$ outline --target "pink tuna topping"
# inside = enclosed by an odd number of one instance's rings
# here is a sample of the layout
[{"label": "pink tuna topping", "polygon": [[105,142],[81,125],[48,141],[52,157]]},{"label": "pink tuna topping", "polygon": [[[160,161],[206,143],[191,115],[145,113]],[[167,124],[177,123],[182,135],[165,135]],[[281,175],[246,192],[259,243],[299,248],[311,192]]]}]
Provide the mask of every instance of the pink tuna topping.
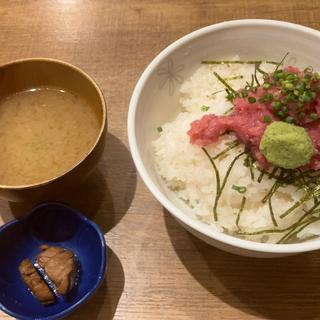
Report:
[{"label": "pink tuna topping", "polygon": [[[315,155],[310,159],[309,167],[316,170],[320,169],[320,120],[318,120],[320,113],[320,100],[319,79],[314,77],[310,78],[311,89],[305,88],[300,94],[303,98],[299,98],[298,91],[300,83],[304,78],[306,73],[294,67],[289,67],[283,71],[287,77],[291,75],[296,75],[296,80],[286,82],[275,80],[275,73],[270,75],[261,86],[257,86],[255,91],[250,91],[244,96],[240,94],[233,100],[234,107],[231,115],[225,116],[219,116],[212,114],[204,115],[201,119],[193,121],[190,129],[188,133],[191,143],[203,147],[208,145],[217,141],[221,135],[227,131],[231,131],[235,133],[240,142],[244,144],[251,152],[262,168],[268,169],[269,164],[259,149],[260,142],[266,128],[272,121],[286,121],[304,127],[310,136],[316,151]],[[310,97],[303,99],[306,92],[307,96],[310,92]],[[288,84],[289,82],[295,85],[294,89]],[[281,101],[280,108],[275,102]],[[282,70],[278,70],[279,75]]]}]

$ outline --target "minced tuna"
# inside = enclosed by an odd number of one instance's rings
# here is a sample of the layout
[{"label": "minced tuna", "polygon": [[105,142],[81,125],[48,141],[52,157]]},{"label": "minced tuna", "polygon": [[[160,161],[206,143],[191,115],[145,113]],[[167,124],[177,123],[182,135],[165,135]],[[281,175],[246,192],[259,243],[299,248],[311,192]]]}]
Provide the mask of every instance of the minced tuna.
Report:
[{"label": "minced tuna", "polygon": [[[205,146],[214,142],[226,131],[233,131],[239,140],[248,148],[259,163],[262,168],[268,169],[269,165],[268,162],[259,149],[260,142],[266,128],[271,122],[280,120],[302,126],[306,129],[310,136],[314,145],[316,153],[311,159],[308,165],[311,169],[320,169],[320,120],[318,120],[320,113],[319,76],[313,73],[308,70],[302,71],[294,67],[289,67],[284,70],[271,74],[264,78],[264,82],[253,90],[243,89],[239,89],[239,95],[235,95],[233,101],[234,107],[231,115],[223,116],[218,116],[211,114],[203,116],[200,120],[196,120],[191,123],[191,127],[188,133],[191,143],[201,146]],[[283,80],[278,76],[283,77]]]}]

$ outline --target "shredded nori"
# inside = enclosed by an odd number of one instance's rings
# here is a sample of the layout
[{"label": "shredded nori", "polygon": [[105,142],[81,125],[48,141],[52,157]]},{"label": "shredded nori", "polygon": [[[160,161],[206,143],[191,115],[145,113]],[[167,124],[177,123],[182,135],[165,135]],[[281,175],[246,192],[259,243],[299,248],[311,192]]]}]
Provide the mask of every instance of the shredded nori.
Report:
[{"label": "shredded nori", "polygon": [[271,217],[271,219],[273,223],[273,224],[276,228],[278,225],[274,215],[272,204],[272,197],[269,197],[268,200],[268,205]]},{"label": "shredded nori", "polygon": [[263,170],[261,170],[261,172],[257,180],[259,184],[260,183],[261,183],[262,180],[264,175],[265,175],[265,171]]},{"label": "shredded nori", "polygon": [[238,96],[239,94],[239,92],[234,89],[216,72],[213,72],[213,73],[218,80],[229,90],[231,91],[234,96]]},{"label": "shredded nori", "polygon": [[214,160],[210,155],[206,149],[207,148],[202,147],[202,149],[205,153],[212,165],[214,169],[216,178],[216,186],[217,184],[213,209],[213,213],[214,221],[218,221],[218,214],[217,210],[218,202],[220,198],[224,188],[227,182],[227,180],[233,167],[235,163],[245,152],[243,152],[239,154],[231,161],[221,185],[220,184],[220,174],[215,164]]},{"label": "shredded nori", "polygon": [[[203,146],[202,149],[205,153],[209,160],[212,165],[215,172],[216,182],[216,188],[215,203],[216,203],[219,193],[220,193],[220,175],[218,170],[213,159],[208,152]],[[214,205],[213,210],[213,215],[214,221],[218,221],[218,216],[216,210],[216,204]]]},{"label": "shredded nori", "polygon": [[240,229],[239,224],[241,214],[243,211],[245,206],[246,198],[244,195],[241,202],[241,205],[237,215],[236,222],[237,227]]},{"label": "shredded nori", "polygon": [[233,76],[224,78],[225,81],[236,80],[245,78],[242,76],[244,75],[235,75],[237,76]]},{"label": "shredded nori", "polygon": [[[205,64],[259,64],[259,65],[264,62],[261,60],[224,60],[205,60],[200,63]],[[280,62],[270,61],[265,61],[265,63],[269,64],[273,64],[278,65],[279,63]]]},{"label": "shredded nori", "polygon": [[276,68],[274,72],[276,72],[283,63],[286,58],[289,54],[289,52],[287,52],[280,62],[276,65]]},{"label": "shredded nori", "polygon": [[239,140],[235,140],[231,142],[230,142],[227,148],[226,148],[219,153],[213,157],[212,157],[214,160],[220,157],[225,154],[232,149],[239,145],[240,145],[240,144]]}]

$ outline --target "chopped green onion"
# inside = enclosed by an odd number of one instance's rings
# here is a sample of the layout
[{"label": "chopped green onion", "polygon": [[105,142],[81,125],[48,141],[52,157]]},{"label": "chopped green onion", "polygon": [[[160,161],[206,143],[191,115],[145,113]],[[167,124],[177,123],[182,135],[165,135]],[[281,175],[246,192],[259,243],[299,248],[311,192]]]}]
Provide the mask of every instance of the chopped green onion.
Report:
[{"label": "chopped green onion", "polygon": [[245,89],[244,88],[241,92],[241,96],[243,97],[247,97],[248,95],[248,91]]},{"label": "chopped green onion", "polygon": [[292,74],[290,74],[285,78],[288,80],[296,80],[297,76],[296,75],[291,73]]},{"label": "chopped green onion", "polygon": [[318,117],[317,113],[312,112],[310,115],[310,117],[313,121],[314,120],[318,119]]},{"label": "chopped green onion", "polygon": [[293,90],[294,89],[294,85],[290,82],[285,84],[285,89],[289,90]]},{"label": "chopped green onion", "polygon": [[275,101],[277,102],[273,102],[271,106],[272,108],[272,109],[276,111],[280,109],[281,105],[282,105],[280,101]]},{"label": "chopped green onion", "polygon": [[229,92],[226,97],[227,100],[232,102],[234,100],[235,96],[234,94]]},{"label": "chopped green onion", "polygon": [[296,106],[297,108],[301,110],[302,108],[303,110],[304,104],[302,102],[298,102]]},{"label": "chopped green onion", "polygon": [[271,117],[268,115],[264,115],[263,118],[263,122],[266,123],[270,123],[271,121]]},{"label": "chopped green onion", "polygon": [[294,122],[294,118],[291,116],[289,116],[285,118],[285,122],[289,123],[293,123]]},{"label": "chopped green onion", "polygon": [[284,77],[284,73],[282,72],[277,72],[275,75],[278,77],[276,78],[282,79]]},{"label": "chopped green onion", "polygon": [[160,134],[163,130],[161,126],[160,125],[158,128],[157,126],[157,130]]},{"label": "chopped green onion", "polygon": [[202,104],[201,111],[204,112],[205,112],[209,110],[211,108],[209,106],[203,105]]},{"label": "chopped green onion", "polygon": [[302,95],[304,99],[305,102],[310,102],[312,100],[311,93],[309,91],[305,91],[303,95]]},{"label": "chopped green onion", "polygon": [[242,194],[246,192],[247,188],[244,186],[240,186],[234,185],[233,184],[232,189]]},{"label": "chopped green onion", "polygon": [[255,103],[256,102],[256,98],[251,96],[249,97],[248,98],[249,103]]},{"label": "chopped green onion", "polygon": [[263,95],[259,100],[259,102],[263,102],[262,103],[264,102],[271,101],[273,100],[273,95],[269,93],[267,93]]},{"label": "chopped green onion", "polygon": [[267,82],[266,81],[263,85],[264,90],[265,89],[269,89],[271,86],[271,84]]},{"label": "chopped green onion", "polygon": [[300,91],[296,89],[295,89],[293,93],[295,96],[299,96],[300,95]]},{"label": "chopped green onion", "polygon": [[287,100],[289,101],[292,100],[290,101],[295,100],[296,100],[296,97],[293,93],[289,93],[287,96]]},{"label": "chopped green onion", "polygon": [[275,100],[279,100],[280,96],[279,92],[275,92],[273,95],[273,99]]}]

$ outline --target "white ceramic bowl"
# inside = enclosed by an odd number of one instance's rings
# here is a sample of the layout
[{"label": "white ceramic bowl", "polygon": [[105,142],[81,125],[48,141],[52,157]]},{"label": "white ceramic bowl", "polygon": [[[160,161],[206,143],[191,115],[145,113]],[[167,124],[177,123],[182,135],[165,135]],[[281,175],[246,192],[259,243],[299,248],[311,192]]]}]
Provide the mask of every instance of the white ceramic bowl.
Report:
[{"label": "white ceramic bowl", "polygon": [[238,54],[243,59],[263,59],[279,61],[286,52],[290,52],[288,64],[300,66],[312,65],[316,70],[320,70],[320,32],[306,27],[285,22],[269,20],[238,20],[221,23],[203,28],[187,35],[173,43],[160,53],[149,65],[140,78],[136,86],[131,99],[128,118],[128,136],[132,156],[138,171],[148,188],[158,200],[187,230],[208,243],[223,250],[237,254],[258,257],[277,257],[320,249],[320,239],[308,242],[293,244],[267,244],[248,241],[215,231],[209,226],[191,217],[190,209],[171,191],[163,183],[155,170],[152,157],[151,141],[155,139],[157,135],[156,128],[169,120],[173,119],[180,110],[178,88],[183,80],[189,77],[199,66],[201,60],[212,59],[221,59]]}]

